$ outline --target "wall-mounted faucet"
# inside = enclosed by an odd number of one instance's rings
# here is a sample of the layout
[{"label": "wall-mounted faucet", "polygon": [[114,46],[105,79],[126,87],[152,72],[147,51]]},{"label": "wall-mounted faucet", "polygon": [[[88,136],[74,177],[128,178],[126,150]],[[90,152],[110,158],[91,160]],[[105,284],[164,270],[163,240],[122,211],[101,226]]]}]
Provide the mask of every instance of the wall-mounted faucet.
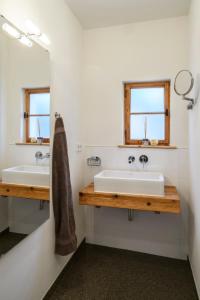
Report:
[{"label": "wall-mounted faucet", "polygon": [[133,156],[129,156],[128,158],[128,162],[129,164],[133,164],[135,160],[135,157]]},{"label": "wall-mounted faucet", "polygon": [[143,165],[143,169],[144,167],[144,165],[149,162],[148,161],[148,159],[149,161],[148,156],[144,155],[141,155],[139,158],[140,163],[144,164]]},{"label": "wall-mounted faucet", "polygon": [[35,154],[36,161],[37,160],[42,160],[46,158],[50,158],[50,153],[46,153],[44,156],[41,151],[37,151]]}]

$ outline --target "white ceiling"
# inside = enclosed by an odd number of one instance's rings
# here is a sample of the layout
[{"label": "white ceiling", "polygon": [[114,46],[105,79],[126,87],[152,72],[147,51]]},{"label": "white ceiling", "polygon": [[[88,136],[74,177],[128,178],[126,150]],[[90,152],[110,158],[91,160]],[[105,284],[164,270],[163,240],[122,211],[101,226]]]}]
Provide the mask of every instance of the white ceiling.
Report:
[{"label": "white ceiling", "polygon": [[68,5],[77,17],[84,28],[87,29],[117,25],[124,24],[141,21],[174,17],[186,15],[188,14],[190,4],[190,0],[66,0]]}]

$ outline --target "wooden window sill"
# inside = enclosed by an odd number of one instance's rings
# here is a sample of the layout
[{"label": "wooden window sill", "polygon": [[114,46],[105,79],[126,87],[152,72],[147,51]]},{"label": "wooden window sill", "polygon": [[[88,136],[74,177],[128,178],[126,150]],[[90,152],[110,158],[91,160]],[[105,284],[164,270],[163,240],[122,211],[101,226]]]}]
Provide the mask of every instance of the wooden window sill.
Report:
[{"label": "wooden window sill", "polygon": [[146,145],[118,145],[119,148],[143,148],[158,149],[177,149],[177,147],[175,146],[170,146],[172,145],[167,146],[163,145],[158,145],[154,146],[150,145],[144,146]]},{"label": "wooden window sill", "polygon": [[50,143],[44,143],[40,144],[36,143],[31,143],[19,142],[15,144],[18,145],[24,145],[37,146],[50,146]]}]

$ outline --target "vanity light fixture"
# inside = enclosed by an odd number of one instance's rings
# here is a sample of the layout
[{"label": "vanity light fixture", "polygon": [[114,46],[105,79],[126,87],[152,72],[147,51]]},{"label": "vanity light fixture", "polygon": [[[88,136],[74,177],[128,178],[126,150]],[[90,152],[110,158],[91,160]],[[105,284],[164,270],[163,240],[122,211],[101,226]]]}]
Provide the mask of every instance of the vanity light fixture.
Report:
[{"label": "vanity light fixture", "polygon": [[50,46],[50,42],[47,36],[43,33],[41,33],[40,29],[30,20],[26,20],[26,26],[28,30],[27,36],[32,36],[37,38],[44,44],[48,46],[49,44]]},{"label": "vanity light fixture", "polygon": [[[3,23],[2,28],[4,31],[13,37],[19,40],[19,42],[29,47],[32,47],[33,45],[33,41],[32,43],[31,39],[36,40],[36,39],[40,40],[43,44],[47,46],[50,45],[50,41],[46,35],[47,34],[42,33],[38,27],[30,20],[27,20],[26,22],[27,32],[25,33],[21,32],[21,31],[16,29],[15,26],[8,22]],[[5,19],[4,16],[1,15],[1,17]]]},{"label": "vanity light fixture", "polygon": [[22,35],[19,39],[20,42],[25,45],[29,47],[32,47],[33,44],[29,38],[28,38],[24,35]]},{"label": "vanity light fixture", "polygon": [[21,33],[13,26],[7,23],[5,23],[2,25],[2,29],[7,33],[13,37],[19,40],[19,42],[29,47],[32,47],[33,44],[29,38],[25,35]]},{"label": "vanity light fixture", "polygon": [[42,42],[46,45],[48,45],[46,46],[50,45],[50,41],[46,35],[45,34],[41,34],[39,38],[41,41]]},{"label": "vanity light fixture", "polygon": [[41,35],[41,32],[39,28],[30,20],[26,20],[26,21],[25,23],[28,30],[28,34],[30,35],[34,35],[39,36]]},{"label": "vanity light fixture", "polygon": [[17,38],[18,39],[19,39],[21,35],[19,31],[17,31],[14,27],[7,23],[5,23],[2,25],[2,29],[7,33],[13,37]]}]

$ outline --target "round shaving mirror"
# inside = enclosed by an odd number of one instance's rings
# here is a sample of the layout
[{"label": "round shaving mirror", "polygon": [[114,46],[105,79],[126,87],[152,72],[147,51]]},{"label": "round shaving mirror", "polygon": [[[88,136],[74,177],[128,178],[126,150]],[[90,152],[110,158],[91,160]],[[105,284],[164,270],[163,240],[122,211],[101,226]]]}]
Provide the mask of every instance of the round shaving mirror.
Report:
[{"label": "round shaving mirror", "polygon": [[186,95],[190,93],[194,85],[194,79],[191,72],[188,70],[182,70],[178,72],[175,78],[174,87],[175,92],[180,96],[182,96],[183,100],[186,100],[192,102],[188,105],[188,109],[192,109],[194,104],[194,99],[185,97]]}]

